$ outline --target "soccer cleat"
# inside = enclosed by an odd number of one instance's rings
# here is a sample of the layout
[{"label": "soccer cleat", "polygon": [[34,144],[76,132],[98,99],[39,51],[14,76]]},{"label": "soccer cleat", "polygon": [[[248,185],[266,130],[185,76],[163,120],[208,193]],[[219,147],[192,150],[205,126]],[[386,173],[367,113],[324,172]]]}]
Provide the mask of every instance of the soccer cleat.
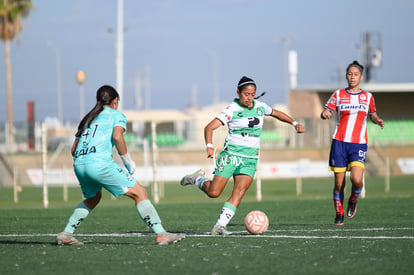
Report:
[{"label": "soccer cleat", "polygon": [[357,201],[353,202],[349,201],[348,203],[348,207],[346,213],[347,218],[351,219],[352,218],[355,216],[357,209]]},{"label": "soccer cleat", "polygon": [[344,216],[340,214],[337,214],[335,218],[334,224],[337,225],[343,225],[344,223]]},{"label": "soccer cleat", "polygon": [[225,236],[230,235],[233,233],[228,231],[227,231],[224,226],[218,225],[216,224],[213,228],[211,232],[211,235],[217,235],[215,236],[221,235]]},{"label": "soccer cleat", "polygon": [[73,234],[65,232],[62,232],[57,235],[56,241],[58,245],[84,245],[84,243],[79,241],[75,238],[74,239]]},{"label": "soccer cleat", "polygon": [[197,178],[197,177],[201,176],[202,178],[205,174],[205,172],[201,169],[200,169],[195,172],[191,174],[185,175],[181,180],[180,184],[183,186],[190,185],[194,185]]},{"label": "soccer cleat", "polygon": [[176,243],[179,242],[185,238],[185,234],[176,234],[167,232],[163,232],[158,234],[156,240],[159,245],[168,245],[172,243]]}]

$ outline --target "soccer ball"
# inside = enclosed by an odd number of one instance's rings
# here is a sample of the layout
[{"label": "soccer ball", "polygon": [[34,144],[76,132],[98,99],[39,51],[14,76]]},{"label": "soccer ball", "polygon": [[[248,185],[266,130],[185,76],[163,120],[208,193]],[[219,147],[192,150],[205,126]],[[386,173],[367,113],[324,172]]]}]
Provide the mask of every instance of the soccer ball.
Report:
[{"label": "soccer ball", "polygon": [[266,214],[261,211],[255,210],[256,211],[252,211],[246,215],[244,224],[246,229],[250,234],[255,235],[264,233],[267,229],[269,225],[269,220]]}]

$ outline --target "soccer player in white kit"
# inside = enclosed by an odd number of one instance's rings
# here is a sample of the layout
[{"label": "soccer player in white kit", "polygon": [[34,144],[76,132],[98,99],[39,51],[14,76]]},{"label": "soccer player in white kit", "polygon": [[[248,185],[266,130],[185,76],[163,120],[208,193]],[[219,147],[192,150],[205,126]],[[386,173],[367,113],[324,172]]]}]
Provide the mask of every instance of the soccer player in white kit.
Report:
[{"label": "soccer player in white kit", "polygon": [[226,124],[228,128],[228,134],[224,143],[223,149],[219,154],[216,161],[213,180],[209,180],[204,177],[204,170],[199,170],[182,178],[181,185],[195,185],[211,198],[219,197],[226,185],[230,177],[234,177],[234,185],[232,194],[228,200],[224,203],[220,214],[216,223],[211,231],[212,235],[228,235],[232,233],[227,231],[226,227],[234,215],[245,193],[250,186],[253,180],[259,156],[260,140],[264,117],[269,116],[273,117],[283,122],[291,124],[294,126],[297,133],[301,133],[305,132],[305,128],[285,113],[271,108],[266,103],[256,100],[256,83],[250,78],[243,76],[238,83],[237,90],[238,97],[224,110],[206,126],[204,132],[208,158],[213,158],[215,153],[213,142],[213,131]]},{"label": "soccer player in white kit", "polygon": [[[56,239],[58,245],[84,245],[73,236],[74,232],[100,202],[103,188],[116,197],[126,195],[134,200],[137,212],[142,219],[157,235],[156,241],[160,246],[181,241],[186,234],[175,234],[167,232],[162,225],[159,215],[149,199],[145,188],[137,182],[132,175],[135,170],[135,163],[130,157],[123,136],[126,129],[126,116],[117,110],[119,97],[117,92],[112,86],[104,85],[98,89],[96,96],[97,102],[95,106],[80,122],[72,150],[75,173],[78,179],[85,199],[76,206],[63,232],[59,233]],[[117,149],[127,171],[116,163],[113,159],[113,146]]]},{"label": "soccer player in white kit", "polygon": [[369,116],[373,123],[378,124],[382,129],[384,126],[384,121],[377,115],[375,105],[374,98],[372,94],[359,88],[359,84],[363,78],[363,65],[355,61],[347,66],[346,77],[348,84],[348,88],[336,90],[330,97],[325,105],[321,115],[321,119],[329,119],[334,111],[337,111],[337,124],[333,134],[329,160],[329,169],[334,172],[335,183],[333,193],[333,198],[336,214],[334,222],[335,225],[344,225],[344,215],[343,206],[345,182],[345,175],[346,171],[350,171],[350,178],[352,186],[351,193],[348,202],[348,207],[346,213],[347,218],[353,218],[356,213],[357,207],[357,200],[363,188],[363,178],[367,149],[367,117]]}]

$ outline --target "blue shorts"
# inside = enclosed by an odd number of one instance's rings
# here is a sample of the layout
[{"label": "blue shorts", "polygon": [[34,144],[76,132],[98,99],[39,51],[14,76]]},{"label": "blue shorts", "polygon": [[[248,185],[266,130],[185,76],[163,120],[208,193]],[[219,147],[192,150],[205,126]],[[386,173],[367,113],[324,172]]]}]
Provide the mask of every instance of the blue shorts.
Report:
[{"label": "blue shorts", "polygon": [[128,172],[113,161],[108,163],[91,163],[79,165],[74,165],[74,171],[79,181],[84,198],[89,198],[93,197],[104,188],[116,197],[123,195],[127,192],[129,187],[133,187],[136,182],[135,178],[128,173]]},{"label": "blue shorts", "polygon": [[344,142],[333,139],[331,146],[329,160],[329,170],[336,172],[343,172],[348,171],[354,166],[359,166],[365,169],[365,164],[367,149],[367,144],[361,144]]}]

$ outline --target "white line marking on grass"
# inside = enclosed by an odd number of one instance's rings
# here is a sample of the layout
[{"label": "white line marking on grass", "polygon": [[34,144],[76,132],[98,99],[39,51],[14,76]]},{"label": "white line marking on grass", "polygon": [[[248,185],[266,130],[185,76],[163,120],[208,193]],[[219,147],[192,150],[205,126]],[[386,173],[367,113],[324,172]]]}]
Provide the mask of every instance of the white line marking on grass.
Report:
[{"label": "white line marking on grass", "polygon": [[334,229],[288,229],[282,230],[284,229],[276,230],[267,230],[267,232],[339,232],[337,231],[343,232],[347,231],[348,232],[369,231],[408,231],[406,230],[414,231],[414,228],[365,228],[353,229],[349,229],[338,227]]},{"label": "white line marking on grass", "polygon": [[[282,235],[274,234],[270,235],[269,232],[301,232],[306,231],[310,232],[335,231],[363,231],[374,230],[373,228],[369,229],[357,229],[337,230],[325,229],[303,230],[282,230],[268,231],[263,235],[251,235],[244,231],[232,232],[234,234],[226,237],[234,238],[238,237],[245,238],[263,238],[296,239],[386,239],[414,239],[414,236],[341,236],[337,235],[327,236],[298,235]],[[82,234],[74,234],[78,237],[117,237],[121,238],[128,237],[154,237],[156,234],[149,232],[147,233],[104,233]],[[12,237],[16,238],[23,237],[56,237],[58,234],[0,234],[0,237]],[[212,237],[221,238],[224,236],[213,236],[208,232],[205,232],[196,234],[190,233],[186,233],[187,237]],[[409,230],[413,230],[413,228],[376,228],[375,230],[380,231],[388,231]]]}]

